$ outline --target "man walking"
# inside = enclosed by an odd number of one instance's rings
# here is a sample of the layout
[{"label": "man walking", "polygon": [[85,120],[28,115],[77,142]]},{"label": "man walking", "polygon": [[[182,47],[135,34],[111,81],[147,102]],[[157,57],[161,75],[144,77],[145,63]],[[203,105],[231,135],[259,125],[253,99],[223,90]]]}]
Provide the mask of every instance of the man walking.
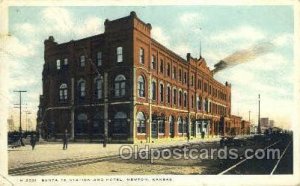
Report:
[{"label": "man walking", "polygon": [[31,143],[32,149],[33,151],[36,144],[36,138],[34,134],[31,134],[30,145]]},{"label": "man walking", "polygon": [[63,150],[66,150],[67,149],[68,137],[68,132],[66,128],[65,131],[63,138]]}]

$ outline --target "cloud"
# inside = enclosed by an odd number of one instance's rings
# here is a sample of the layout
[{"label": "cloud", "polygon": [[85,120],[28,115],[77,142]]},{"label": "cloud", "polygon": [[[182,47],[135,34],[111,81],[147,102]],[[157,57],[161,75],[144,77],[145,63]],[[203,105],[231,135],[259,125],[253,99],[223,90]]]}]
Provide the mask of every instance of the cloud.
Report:
[{"label": "cloud", "polygon": [[80,37],[79,38],[83,37],[87,37],[87,36],[99,34],[103,32],[104,30],[103,26],[102,26],[104,21],[101,19],[97,17],[89,17],[83,22],[82,26],[80,26],[78,25],[77,29],[74,30],[76,37]]},{"label": "cloud", "polygon": [[67,10],[63,8],[57,7],[48,7],[50,8],[45,8],[41,13],[43,22],[45,27],[44,28],[48,33],[55,32],[61,33],[64,34],[68,33],[67,34],[71,33],[74,28],[76,28],[77,27],[73,27],[73,19],[71,13]]},{"label": "cloud", "polygon": [[204,20],[203,19],[203,15],[202,17],[199,13],[192,12],[188,12],[190,13],[185,13],[180,16],[179,19],[180,23],[184,25],[194,25],[196,24],[197,26],[200,25],[200,21]]},{"label": "cloud", "polygon": [[8,36],[6,37],[2,37],[0,42],[3,43],[0,47],[0,53],[3,53],[0,55],[7,55],[14,58],[18,58],[27,57],[35,55],[35,50],[34,50],[32,45],[27,43],[27,44],[21,42],[18,37],[12,36]]},{"label": "cloud", "polygon": [[152,37],[163,45],[167,47],[170,47],[170,37],[167,35],[166,35],[164,30],[160,27],[154,26],[151,31],[151,33]]},{"label": "cloud", "polygon": [[211,41],[221,43],[230,43],[239,42],[252,43],[256,42],[265,38],[265,34],[261,31],[258,29],[248,25],[244,25],[232,29],[223,31],[215,34],[210,37]]},{"label": "cloud", "polygon": [[190,46],[191,45],[189,45],[185,43],[181,43],[177,44],[174,48],[173,46],[173,51],[174,49],[175,53],[179,54],[182,58],[186,58],[187,53],[190,53],[192,50]]},{"label": "cloud", "polygon": [[292,46],[293,46],[293,34],[287,33],[283,34],[282,34],[276,37],[275,38],[273,41],[273,42],[277,47]]}]

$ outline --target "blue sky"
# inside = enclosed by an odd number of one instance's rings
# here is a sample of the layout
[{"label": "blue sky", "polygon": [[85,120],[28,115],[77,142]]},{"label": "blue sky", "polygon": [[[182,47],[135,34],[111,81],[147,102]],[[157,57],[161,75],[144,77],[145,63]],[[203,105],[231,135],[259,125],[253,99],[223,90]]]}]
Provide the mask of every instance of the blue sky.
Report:
[{"label": "blue sky", "polygon": [[[220,60],[238,50],[245,49],[257,43],[268,41],[274,43],[274,50],[249,62],[220,72],[215,75],[216,79],[222,82],[229,81],[232,85],[232,113],[248,119],[248,111],[251,110],[251,117],[256,124],[257,120],[257,95],[261,93],[262,103],[261,116],[273,118],[276,124],[288,127],[291,120],[293,97],[293,17],[293,6],[147,6],[121,7],[117,6],[111,7],[107,6],[101,7],[9,7],[9,32],[11,36],[7,39],[7,43],[4,47],[4,60],[9,62],[9,83],[8,88],[9,92],[7,101],[10,108],[13,103],[18,98],[10,92],[14,89],[27,89],[24,99],[29,110],[33,111],[32,118],[34,118],[38,103],[38,97],[42,90],[41,74],[43,62],[43,41],[51,34],[58,43],[102,33],[104,20],[107,18],[111,20],[129,15],[130,11],[135,11],[144,22],[152,23],[152,36],[161,43],[185,58],[187,51],[195,57],[199,57],[199,43],[202,42],[202,56],[207,60],[207,64],[211,67]],[[17,111],[11,108],[10,112]]]}]

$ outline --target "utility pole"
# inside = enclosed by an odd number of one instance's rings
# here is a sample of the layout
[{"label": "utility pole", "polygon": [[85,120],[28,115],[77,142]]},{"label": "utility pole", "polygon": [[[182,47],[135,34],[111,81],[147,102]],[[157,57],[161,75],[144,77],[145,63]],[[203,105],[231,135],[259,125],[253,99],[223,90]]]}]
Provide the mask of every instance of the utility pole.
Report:
[{"label": "utility pole", "polygon": [[261,132],[260,119],[260,93],[258,96],[258,134],[262,133]]},{"label": "utility pole", "polygon": [[19,115],[20,113],[19,120],[20,124],[19,128],[19,132],[23,131],[22,130],[22,124],[21,126],[22,120],[22,114],[21,116],[22,108],[22,93],[27,92],[28,91],[22,90],[15,90],[17,91],[13,91],[19,93],[19,105],[18,103],[19,107]]}]

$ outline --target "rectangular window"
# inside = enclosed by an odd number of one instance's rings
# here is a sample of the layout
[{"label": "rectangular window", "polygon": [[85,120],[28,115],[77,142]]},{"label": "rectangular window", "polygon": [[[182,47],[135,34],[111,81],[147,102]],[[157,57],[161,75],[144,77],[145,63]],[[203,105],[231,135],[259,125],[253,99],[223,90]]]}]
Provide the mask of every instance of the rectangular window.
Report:
[{"label": "rectangular window", "polygon": [[184,93],[184,101],[183,99],[184,103],[184,107],[187,107],[187,93]]},{"label": "rectangular window", "polygon": [[80,66],[83,67],[85,66],[85,56],[83,55],[81,56],[80,57]]},{"label": "rectangular window", "polygon": [[175,79],[176,79],[176,67],[175,66],[173,67],[172,78]]},{"label": "rectangular window", "polygon": [[179,100],[178,103],[179,101],[179,106],[183,105],[182,104],[182,92],[180,90],[179,95]]},{"label": "rectangular window", "polygon": [[117,47],[117,60],[118,64],[119,62],[123,62],[123,47]]},{"label": "rectangular window", "polygon": [[60,70],[61,68],[61,62],[59,58],[58,60],[57,58],[56,63],[57,70]]},{"label": "rectangular window", "polygon": [[156,56],[152,55],[151,64],[151,69],[156,69]]},{"label": "rectangular window", "polygon": [[162,58],[160,61],[160,72],[163,73],[164,71],[164,66]]},{"label": "rectangular window", "polygon": [[187,72],[184,72],[184,78],[183,76],[184,80],[183,79],[185,85],[187,82]]},{"label": "rectangular window", "polygon": [[170,65],[168,62],[167,67],[167,76],[171,77],[170,76],[171,70]]},{"label": "rectangular window", "polygon": [[139,56],[139,60],[140,64],[144,64],[144,49],[142,48],[140,48]]},{"label": "rectangular window", "polygon": [[179,69],[179,80],[181,83],[182,79],[182,71],[183,70]]},{"label": "rectangular window", "polygon": [[145,133],[146,133],[146,128],[145,121],[144,120],[140,120],[139,122],[138,120],[137,128],[137,132],[142,134]]},{"label": "rectangular window", "polygon": [[165,132],[165,122],[163,120],[159,120],[158,122],[159,128],[159,133],[164,134]]},{"label": "rectangular window", "polygon": [[101,66],[102,64],[102,52],[100,51],[98,52],[97,53],[97,66]]},{"label": "rectangular window", "polygon": [[194,86],[194,76],[191,76],[191,86]]}]

